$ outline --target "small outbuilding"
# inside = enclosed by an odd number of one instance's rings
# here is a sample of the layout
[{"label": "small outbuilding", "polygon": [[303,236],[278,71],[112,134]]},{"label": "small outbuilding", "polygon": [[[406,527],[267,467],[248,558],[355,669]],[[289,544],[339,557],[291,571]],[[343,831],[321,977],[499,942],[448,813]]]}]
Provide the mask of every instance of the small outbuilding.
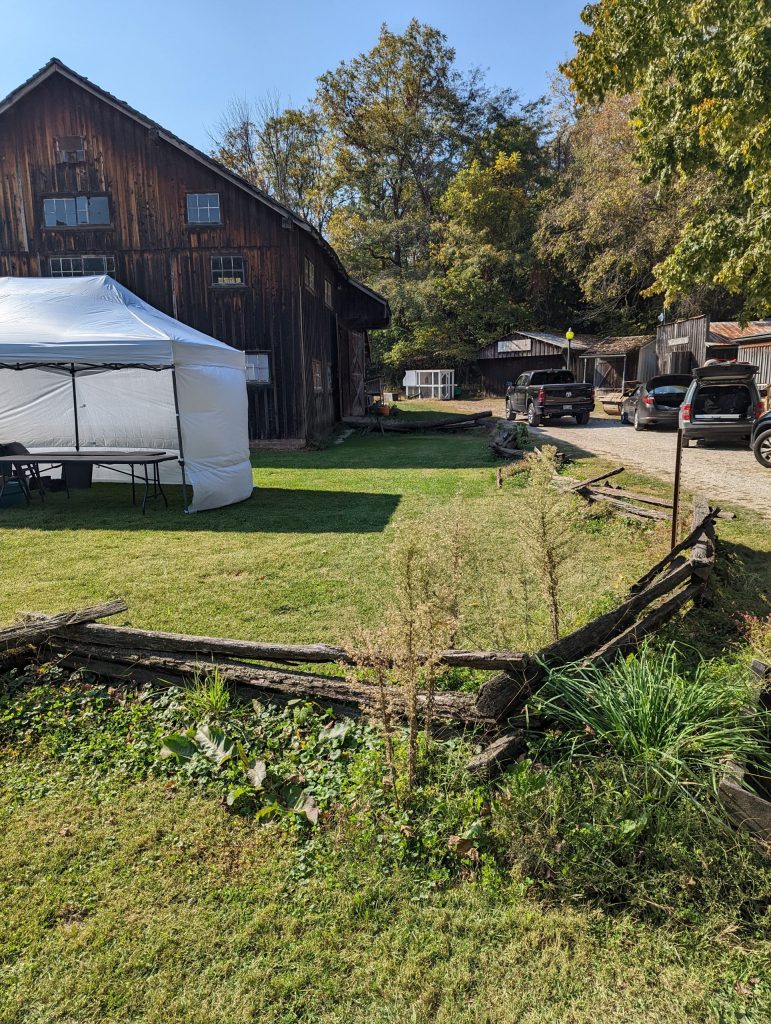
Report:
[{"label": "small outbuilding", "polygon": [[599,340],[579,357],[581,366],[580,379],[585,382],[591,382],[599,393],[623,391],[626,384],[631,381],[645,381],[656,374],[656,348],[654,335],[641,335],[639,336],[616,336],[603,338]]},{"label": "small outbuilding", "polygon": [[110,448],[167,451],[179,457],[168,480],[186,485],[185,506],[191,511],[220,507],[248,498],[253,489],[249,450],[245,354],[195,330],[152,307],[107,275],[67,279],[0,278],[0,440],[23,443],[28,449],[84,451]]},{"label": "small outbuilding", "polygon": [[[520,374],[534,370],[566,367],[568,360],[568,341],[558,334],[544,331],[516,331],[482,347],[476,352],[476,361],[480,371],[484,396],[497,397],[505,395],[508,383],[515,381]],[[570,368],[578,377],[579,371],[579,357],[598,341],[597,337],[578,335],[572,340],[570,347]]]}]

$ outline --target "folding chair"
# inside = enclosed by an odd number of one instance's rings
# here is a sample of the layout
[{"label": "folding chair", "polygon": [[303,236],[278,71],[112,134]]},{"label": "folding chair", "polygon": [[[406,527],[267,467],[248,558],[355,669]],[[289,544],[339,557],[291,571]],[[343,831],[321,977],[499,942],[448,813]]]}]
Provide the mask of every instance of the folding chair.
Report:
[{"label": "folding chair", "polygon": [[[24,495],[27,505],[29,505],[31,496],[30,481],[34,481],[41,498],[41,502],[45,501],[44,487],[38,466],[34,463],[25,463],[22,458],[20,461],[12,463],[10,475],[5,475],[4,471],[0,469],[0,498],[3,494],[7,481],[17,481]],[[0,456],[12,456],[17,455],[22,456],[31,454],[25,446],[17,442],[0,443]]]}]

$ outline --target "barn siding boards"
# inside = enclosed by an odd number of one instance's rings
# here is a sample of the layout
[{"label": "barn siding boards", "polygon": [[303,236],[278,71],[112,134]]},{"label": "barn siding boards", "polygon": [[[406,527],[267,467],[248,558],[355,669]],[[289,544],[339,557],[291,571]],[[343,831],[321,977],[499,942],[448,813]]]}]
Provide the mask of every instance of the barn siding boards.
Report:
[{"label": "barn siding boards", "polygon": [[771,385],[771,340],[754,344],[740,344],[738,348],[738,360],[749,363],[758,367],[756,379],[759,384],[766,385]]},{"label": "barn siding boards", "polygon": [[656,352],[658,372],[662,374],[689,374],[694,367],[703,365],[706,359],[709,318],[705,315],[658,325],[656,337]]},{"label": "barn siding boards", "polygon": [[[115,257],[115,277],[147,302],[199,330],[241,350],[269,352],[271,382],[248,385],[250,439],[304,439],[327,431],[340,417],[342,390],[338,322],[363,330],[388,324],[388,306],[383,298],[350,280],[331,247],[299,218],[161,128],[55,61],[0,104],[0,276],[48,276],[52,256],[103,255]],[[43,198],[79,193],[104,194],[110,201],[111,225],[58,229],[44,228]],[[187,193],[219,193],[222,225],[187,225]],[[213,285],[211,277],[211,256],[240,256],[244,259],[245,285]],[[58,164],[54,142],[65,135],[85,139],[85,161],[75,164]],[[303,287],[303,260],[306,255],[314,263],[316,288],[313,294]],[[313,393],[312,360],[323,361],[324,393]],[[324,279],[332,283],[334,311],[324,301]]]}]

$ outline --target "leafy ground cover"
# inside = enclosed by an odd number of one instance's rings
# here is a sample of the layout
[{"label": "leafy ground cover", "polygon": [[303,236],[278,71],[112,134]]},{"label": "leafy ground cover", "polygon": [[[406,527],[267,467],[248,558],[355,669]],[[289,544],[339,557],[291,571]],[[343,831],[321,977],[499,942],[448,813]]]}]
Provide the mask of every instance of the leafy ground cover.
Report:
[{"label": "leafy ground cover", "polygon": [[[534,741],[529,756],[494,787],[471,781],[463,770],[474,738],[421,746],[418,781],[412,793],[392,789],[379,732],[367,725],[337,722],[302,703],[280,710],[240,703],[214,680],[182,692],[168,688],[131,694],[52,671],[7,677],[0,696],[0,961],[0,1022],[227,1021],[601,1021],[766,1021],[771,1011],[768,860],[750,840],[727,830],[710,795],[724,746],[709,715],[743,730],[741,710],[752,697],[746,667],[751,648],[763,656],[771,639],[767,617],[769,537],[742,513],[735,522],[721,523],[721,567],[707,608],[678,627],[678,641],[692,644],[664,665],[659,655],[614,680],[553,679],[552,706],[562,693],[563,727]],[[526,481],[514,477],[497,493],[483,432],[451,437],[357,437],[315,452],[261,454],[255,458],[256,496],[242,506],[195,518],[152,512],[145,522],[125,505],[125,491],[108,487],[47,507],[0,512],[9,592],[0,597],[7,621],[20,609],[52,610],[121,593],[137,625],[282,639],[346,638],[353,618],[376,623],[390,584],[388,552],[399,536],[442,530],[443,516],[459,510],[491,556],[476,563],[483,608],[469,607],[468,641],[484,641],[490,578],[512,578],[510,557],[523,551],[516,520],[526,520],[533,498]],[[580,622],[606,605],[665,548],[666,531],[580,517],[566,522],[579,572],[565,578],[566,622]],[[671,774],[670,739],[627,716],[622,723],[603,695],[648,686],[651,707],[701,678],[700,730],[713,729],[707,757],[682,744],[685,786],[648,786],[662,762]],[[506,589],[495,611],[518,615],[517,593]],[[693,719],[691,700],[681,700],[680,741]],[[577,704],[593,697],[591,735]],[[396,757],[402,777],[407,744],[396,735]],[[589,476],[597,462],[571,467],[574,475]],[[646,741],[630,755],[630,730]],[[700,669],[698,649],[715,659]]]}]

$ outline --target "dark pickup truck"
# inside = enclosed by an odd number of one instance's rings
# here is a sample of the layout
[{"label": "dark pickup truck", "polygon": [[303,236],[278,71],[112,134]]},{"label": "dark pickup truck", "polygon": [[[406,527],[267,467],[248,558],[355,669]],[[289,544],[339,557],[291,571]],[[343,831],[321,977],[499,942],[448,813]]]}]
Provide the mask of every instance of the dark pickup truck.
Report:
[{"label": "dark pickup truck", "polygon": [[506,419],[513,420],[519,414],[525,414],[530,426],[538,426],[540,422],[565,416],[573,416],[579,426],[588,423],[595,399],[594,386],[588,383],[577,383],[571,371],[564,369],[546,369],[523,373],[514,384],[509,384],[506,393]]}]

